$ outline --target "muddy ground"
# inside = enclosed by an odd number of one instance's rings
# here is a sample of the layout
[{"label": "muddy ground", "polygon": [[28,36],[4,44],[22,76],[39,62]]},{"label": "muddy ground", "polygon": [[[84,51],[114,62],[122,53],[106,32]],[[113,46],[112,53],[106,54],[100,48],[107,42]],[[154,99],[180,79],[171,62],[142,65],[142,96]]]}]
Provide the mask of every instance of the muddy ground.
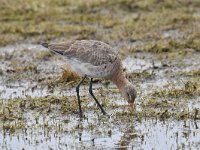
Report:
[{"label": "muddy ground", "polygon": [[[199,132],[200,120],[200,22],[200,2],[196,0],[171,1],[145,0],[138,1],[130,0],[90,0],[86,2],[79,0],[75,2],[68,0],[59,1],[55,0],[34,1],[30,0],[25,3],[21,0],[9,1],[0,0],[0,20],[1,24],[0,35],[0,149],[7,149],[125,149],[197,149],[200,145],[200,136]],[[138,92],[138,96],[135,103],[137,111],[133,113],[128,110],[127,103],[121,96],[115,86],[109,81],[102,79],[95,79],[94,92],[108,114],[103,116],[88,92],[88,79],[81,88],[81,96],[84,115],[84,120],[79,119],[75,87],[80,78],[76,73],[72,72],[62,57],[53,54],[41,46],[41,42],[50,42],[65,41],[70,39],[94,39],[103,41],[111,45],[120,53],[127,77],[135,86]]]}]

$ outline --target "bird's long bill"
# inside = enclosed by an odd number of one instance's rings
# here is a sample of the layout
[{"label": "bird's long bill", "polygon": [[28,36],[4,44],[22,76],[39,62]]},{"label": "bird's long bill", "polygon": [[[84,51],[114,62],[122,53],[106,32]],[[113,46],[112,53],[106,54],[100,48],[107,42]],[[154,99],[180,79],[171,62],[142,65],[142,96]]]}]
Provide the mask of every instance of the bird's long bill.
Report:
[{"label": "bird's long bill", "polygon": [[132,103],[128,103],[129,108],[131,112],[135,112],[136,110],[135,105]]}]

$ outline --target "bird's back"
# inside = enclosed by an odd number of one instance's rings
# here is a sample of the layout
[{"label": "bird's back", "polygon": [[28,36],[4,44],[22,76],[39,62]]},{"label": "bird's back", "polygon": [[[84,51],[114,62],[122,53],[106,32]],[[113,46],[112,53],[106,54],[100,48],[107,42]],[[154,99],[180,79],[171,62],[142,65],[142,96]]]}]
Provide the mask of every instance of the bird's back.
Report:
[{"label": "bird's back", "polygon": [[76,59],[84,63],[89,63],[96,66],[108,63],[108,62],[112,62],[119,57],[117,53],[112,47],[105,43],[100,41],[90,40],[73,40],[75,41],[70,41],[63,43],[48,44],[48,48],[62,55],[63,55],[69,59]]},{"label": "bird's back", "polygon": [[110,75],[114,71],[117,66],[116,64],[119,64],[120,60],[117,53],[112,47],[105,43],[100,41],[90,40],[73,40],[75,41],[70,41],[63,43],[48,44],[48,45],[44,47],[48,47],[51,50],[62,55],[67,59],[69,63],[78,73],[82,75],[87,74],[88,76],[95,77],[105,77]]}]

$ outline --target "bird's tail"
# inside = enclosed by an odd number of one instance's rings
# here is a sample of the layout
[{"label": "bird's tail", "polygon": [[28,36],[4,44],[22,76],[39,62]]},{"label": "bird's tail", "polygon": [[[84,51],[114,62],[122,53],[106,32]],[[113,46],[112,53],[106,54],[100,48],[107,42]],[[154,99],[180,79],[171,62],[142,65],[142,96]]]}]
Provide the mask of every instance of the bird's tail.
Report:
[{"label": "bird's tail", "polygon": [[48,48],[48,43],[42,43],[41,45],[45,47],[46,48]]},{"label": "bird's tail", "polygon": [[58,54],[63,55],[64,51],[64,50],[59,48],[57,45],[58,44],[54,44],[42,43],[41,45],[45,47],[46,48],[47,48],[51,51]]}]

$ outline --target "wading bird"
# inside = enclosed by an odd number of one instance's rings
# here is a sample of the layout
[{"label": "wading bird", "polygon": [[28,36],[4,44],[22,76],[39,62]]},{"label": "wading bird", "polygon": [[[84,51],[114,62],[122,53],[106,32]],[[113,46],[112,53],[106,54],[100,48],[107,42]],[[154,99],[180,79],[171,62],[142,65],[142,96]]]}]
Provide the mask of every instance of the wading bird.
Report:
[{"label": "wading bird", "polygon": [[126,99],[129,104],[133,109],[133,104],[135,100],[136,96],[136,91],[132,83],[131,83],[126,79],[125,74],[123,70],[121,59],[119,57],[117,53],[112,47],[105,43],[100,41],[92,40],[72,40],[74,41],[70,41],[62,43],[56,43],[50,44],[46,43],[42,43],[42,45],[50,50],[55,53],[62,55],[63,57],[67,62],[82,78],[82,79],[79,83],[76,88],[78,102],[79,108],[80,117],[83,117],[83,115],[81,107],[81,102],[79,92],[79,88],[80,86],[83,82],[86,77],[87,77],[91,78],[89,88],[89,92],[93,98],[96,102],[98,106],[101,110],[104,115],[107,113],[105,111],[97,99],[94,95],[92,89],[93,78],[105,78],[111,80],[117,87],[121,93],[124,98]]}]

